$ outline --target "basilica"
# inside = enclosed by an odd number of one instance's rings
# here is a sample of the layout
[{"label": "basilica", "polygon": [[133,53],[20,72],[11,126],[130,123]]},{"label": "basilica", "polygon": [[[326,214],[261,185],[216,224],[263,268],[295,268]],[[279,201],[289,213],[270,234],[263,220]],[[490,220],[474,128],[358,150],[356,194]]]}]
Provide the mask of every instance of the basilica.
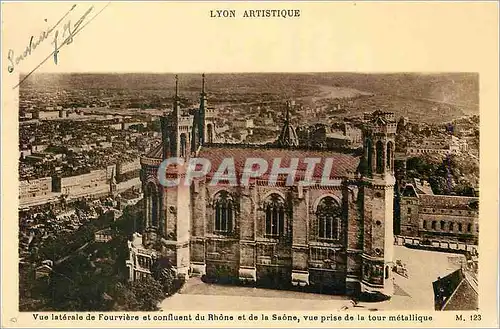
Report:
[{"label": "basilica", "polygon": [[[172,111],[161,118],[162,143],[141,158],[141,178],[144,192],[143,231],[135,234],[129,244],[130,258],[127,262],[131,281],[147,275],[154,259],[167,258],[179,276],[201,276],[217,281],[237,281],[256,284],[264,282],[276,286],[285,285],[327,287],[342,294],[375,293],[390,297],[393,293],[392,267],[393,251],[394,148],[396,129],[394,114],[380,111],[365,115],[363,123],[363,149],[358,151],[303,148],[298,141],[297,134],[290,120],[289,102],[282,129],[275,143],[267,145],[228,144],[218,143],[215,121],[217,110],[209,105],[203,74],[199,105],[196,109],[181,109],[177,80]],[[271,161],[279,157],[283,163],[310,158],[330,159],[329,184],[321,184],[326,161],[320,161],[312,173],[312,183],[300,184],[306,168],[302,160],[298,166],[294,185],[286,184],[283,175],[271,183],[267,174],[250,179],[249,184],[207,184],[215,170],[226,157],[234,159],[236,173],[242,171],[246,158],[259,158]],[[158,180],[158,170],[164,160],[173,157],[188,159],[195,157],[209,160],[213,166],[206,176],[194,179],[190,185],[164,186]],[[166,178],[178,178],[185,174],[174,167],[167,167]]]}]

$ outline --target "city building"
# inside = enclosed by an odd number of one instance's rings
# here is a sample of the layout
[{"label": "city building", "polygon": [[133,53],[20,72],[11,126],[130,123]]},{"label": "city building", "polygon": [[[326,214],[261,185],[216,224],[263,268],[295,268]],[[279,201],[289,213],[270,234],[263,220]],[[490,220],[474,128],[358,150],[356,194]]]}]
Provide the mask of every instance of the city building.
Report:
[{"label": "city building", "polygon": [[51,110],[47,109],[49,110],[36,110],[33,114],[33,118],[36,119],[42,120],[49,119],[55,119],[60,117],[60,111],[56,110]]},{"label": "city building", "polygon": [[52,191],[52,177],[43,177],[43,178],[21,181],[19,183],[19,200],[21,206],[28,204],[35,203],[45,203],[59,196]]},{"label": "city building", "polygon": [[462,311],[467,310],[474,311],[478,310],[478,282],[473,273],[461,268],[442,278],[438,278],[433,284],[435,306],[435,310],[442,311]]},{"label": "city building", "polygon": [[410,146],[408,146],[406,151],[407,155],[414,156],[424,154],[440,154],[444,155],[451,154],[456,154],[462,152],[468,152],[468,147],[467,140],[462,138],[462,139],[452,135],[448,135],[447,137],[443,138],[429,138],[413,142]]},{"label": "city building", "polygon": [[102,169],[100,170],[94,170],[89,173],[75,176],[61,177],[55,178],[54,186],[56,187],[56,192],[61,192],[62,194],[71,198],[76,198],[90,196],[96,197],[108,194],[110,192],[109,181],[106,169]]},{"label": "city building", "polygon": [[[67,200],[90,197],[98,197],[103,196],[117,192],[122,192],[135,187],[140,187],[141,183],[139,177],[140,165],[139,158],[128,162],[119,162],[115,165],[108,165],[106,169],[93,170],[87,173],[62,177],[57,175],[35,179],[21,180],[19,183],[19,205],[21,208],[33,206],[51,202],[60,202],[62,196]],[[118,176],[120,182],[115,182]]]},{"label": "city building", "polygon": [[236,120],[232,122],[233,127],[240,128],[250,129],[255,127],[254,124],[253,119],[244,119],[242,120]]},{"label": "city building", "polygon": [[437,195],[426,193],[422,193],[421,189],[417,189],[411,184],[407,184],[402,191],[400,199],[400,235],[410,237],[418,237],[426,239],[430,241],[437,240],[461,242],[473,244],[477,244],[479,229],[478,217],[479,213],[479,197],[473,197],[456,196],[444,195]]},{"label": "city building", "polygon": [[326,137],[325,139],[326,145],[333,147],[348,147],[353,144],[352,143],[352,139],[348,136],[347,136],[342,133],[336,131],[332,132],[328,132],[326,133]]},{"label": "city building", "polygon": [[362,130],[347,122],[345,122],[344,125],[344,129],[343,131],[345,136],[349,137],[351,142],[352,143],[357,145],[358,144],[362,144]]},{"label": "city building", "polygon": [[432,195],[434,194],[430,185],[426,180],[422,180],[415,178],[413,180],[413,185],[416,190],[417,194],[427,194]]},{"label": "city building", "polygon": [[112,232],[110,228],[105,229],[101,230],[100,230],[94,233],[94,238],[95,242],[105,243],[111,241],[112,239]]},{"label": "city building", "polygon": [[[201,275],[218,280],[235,280],[276,284],[310,285],[331,288],[342,293],[369,292],[391,296],[393,292],[392,272],[393,246],[394,145],[396,126],[393,114],[376,111],[365,122],[363,152],[347,151],[300,149],[295,129],[290,122],[289,104],[284,125],[277,143],[264,146],[217,144],[212,122],[214,110],[209,110],[204,75],[199,108],[183,112],[179,107],[177,82],[173,110],[168,116],[162,117],[162,143],[141,158],[142,170],[141,177],[144,194],[144,231],[129,243],[130,259],[127,263],[131,281],[147,274],[153,257],[170,259],[178,275]],[[237,187],[222,180],[214,185],[209,183],[219,165],[226,158],[234,159],[236,173],[240,175],[247,158],[260,158],[269,161],[279,158],[288,165],[293,158],[299,158],[298,180],[289,187],[282,175],[275,181],[269,177],[269,170],[259,178],[252,178],[248,184],[241,184],[241,177],[237,178]],[[195,178],[189,186],[182,184],[171,187],[161,186],[158,176],[159,167],[163,160],[179,156],[187,161],[191,157],[208,159],[212,164],[207,176]],[[312,186],[304,186],[299,182],[304,178],[306,158],[319,158],[323,161],[314,169]],[[169,179],[183,178],[185,174],[176,166],[169,166],[164,175]],[[329,173],[329,184],[321,184],[322,172]],[[326,169],[328,159],[335,165]]]}]

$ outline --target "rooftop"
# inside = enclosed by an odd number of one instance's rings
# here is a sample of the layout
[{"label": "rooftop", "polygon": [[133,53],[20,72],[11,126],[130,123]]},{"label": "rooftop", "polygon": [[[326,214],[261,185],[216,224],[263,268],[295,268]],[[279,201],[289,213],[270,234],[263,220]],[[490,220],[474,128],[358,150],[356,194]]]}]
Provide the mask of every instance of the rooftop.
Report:
[{"label": "rooftop", "polygon": [[240,147],[236,145],[232,147],[228,146],[206,146],[202,147],[198,155],[200,157],[210,160],[211,164],[211,175],[216,171],[223,160],[227,158],[233,158],[235,165],[235,169],[237,174],[243,171],[247,158],[257,158],[266,160],[269,166],[264,176],[269,174],[274,160],[280,160],[280,168],[289,167],[291,159],[295,158],[299,159],[297,171],[305,171],[307,168],[307,164],[303,159],[310,158],[320,158],[321,161],[315,166],[313,177],[321,177],[327,159],[331,158],[333,163],[330,173],[330,177],[342,177],[349,176],[355,173],[359,164],[360,158],[358,155],[354,154],[335,152],[328,150],[291,149],[271,147]]},{"label": "rooftop", "polygon": [[446,195],[436,195],[420,194],[419,196],[420,204],[424,206],[441,207],[457,209],[470,210],[475,208],[479,198],[475,197],[454,196]]},{"label": "rooftop", "polygon": [[465,271],[462,269],[458,269],[448,275],[433,282],[433,287],[435,299],[435,310],[478,310],[478,289],[476,280]]},{"label": "rooftop", "polygon": [[411,197],[418,198],[420,206],[425,206],[435,208],[442,208],[464,210],[477,210],[478,208],[479,198],[477,197],[457,196],[451,195],[439,195],[419,193],[419,192],[423,192],[417,190],[413,184],[406,184],[406,185],[403,191],[403,197]]}]

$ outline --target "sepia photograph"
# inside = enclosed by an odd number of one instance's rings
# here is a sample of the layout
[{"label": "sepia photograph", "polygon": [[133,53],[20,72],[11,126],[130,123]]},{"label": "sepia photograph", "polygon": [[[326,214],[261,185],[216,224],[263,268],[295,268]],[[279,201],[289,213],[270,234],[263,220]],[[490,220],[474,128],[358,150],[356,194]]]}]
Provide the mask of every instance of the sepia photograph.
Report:
[{"label": "sepia photograph", "polygon": [[194,310],[280,309],[341,310],[356,308],[375,310],[474,310],[478,309],[479,117],[478,73],[421,74],[417,73],[372,74],[343,73],[277,74],[33,74],[20,85],[19,116],[19,305],[20,311],[113,311]]},{"label": "sepia photograph", "polygon": [[16,328],[39,327],[339,327],[498,327],[498,3],[491,1],[461,2],[252,1],[144,2],[6,2],[2,4],[1,208],[2,212],[2,327]]}]

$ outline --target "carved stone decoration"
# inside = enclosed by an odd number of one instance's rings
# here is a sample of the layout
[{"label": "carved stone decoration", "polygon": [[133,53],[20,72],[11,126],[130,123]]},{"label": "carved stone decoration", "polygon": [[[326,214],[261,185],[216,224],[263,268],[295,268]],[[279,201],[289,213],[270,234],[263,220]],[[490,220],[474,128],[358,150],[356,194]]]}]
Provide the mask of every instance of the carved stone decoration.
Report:
[{"label": "carved stone decoration", "polygon": [[170,240],[176,240],[176,235],[174,231],[173,230],[169,230],[167,233],[167,239]]},{"label": "carved stone decoration", "polygon": [[359,190],[357,186],[353,185],[352,185],[348,187],[349,192],[352,202],[356,202],[357,198],[358,198],[358,194]]}]

